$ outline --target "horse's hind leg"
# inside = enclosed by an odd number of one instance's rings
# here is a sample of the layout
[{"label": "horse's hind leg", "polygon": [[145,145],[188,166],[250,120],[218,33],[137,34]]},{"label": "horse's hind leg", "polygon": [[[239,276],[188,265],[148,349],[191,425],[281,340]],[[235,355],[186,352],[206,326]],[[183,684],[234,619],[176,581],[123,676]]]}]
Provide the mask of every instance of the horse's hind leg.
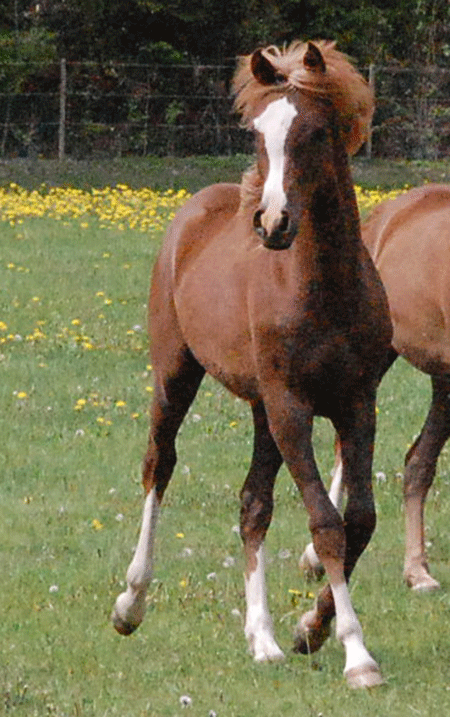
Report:
[{"label": "horse's hind leg", "polygon": [[432,377],[432,402],[425,423],[419,436],[407,454],[404,481],[406,539],[404,571],[404,577],[408,585],[416,590],[427,591],[439,588],[440,584],[430,575],[426,556],[424,532],[424,509],[426,497],[435,475],[437,461],[444,445],[450,434],[450,377]]},{"label": "horse's hind leg", "polygon": [[275,641],[271,617],[268,610],[265,579],[264,539],[271,520],[273,508],[273,489],[276,476],[283,460],[269,430],[263,404],[253,405],[254,431],[254,447],[252,461],[248,474],[241,492],[241,533],[246,559],[245,584],[246,606],[245,634],[251,651],[256,661],[270,661],[283,659],[283,653]]},{"label": "horse's hind leg", "polygon": [[133,559],[127,571],[127,590],[118,596],[112,617],[114,627],[122,634],[129,634],[137,628],[144,617],[146,606],[145,598],[152,576],[154,535],[161,501],[176,462],[175,439],[179,428],[195,396],[205,371],[196,361],[188,349],[184,348],[176,358],[176,369],[173,355],[171,371],[155,367],[155,381],[148,448],[143,462],[143,483],[147,494],[144,506],[140,535]]}]

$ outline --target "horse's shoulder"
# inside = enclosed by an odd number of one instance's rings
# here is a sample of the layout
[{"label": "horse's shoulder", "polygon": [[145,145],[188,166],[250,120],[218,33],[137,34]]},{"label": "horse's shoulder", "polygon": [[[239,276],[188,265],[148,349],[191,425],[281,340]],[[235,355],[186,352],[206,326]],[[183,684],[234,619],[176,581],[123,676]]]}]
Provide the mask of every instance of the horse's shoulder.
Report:
[{"label": "horse's shoulder", "polygon": [[240,205],[240,185],[222,183],[209,186],[197,192],[182,206],[169,226],[162,245],[157,264],[159,270],[167,275],[167,270],[174,277],[178,277],[203,253],[206,248],[214,243],[216,237],[222,234],[236,215]]},{"label": "horse's shoulder", "polygon": [[239,206],[240,200],[240,185],[231,183],[220,183],[208,186],[195,193],[189,201],[191,210],[197,210],[198,214],[224,212],[236,212]]}]

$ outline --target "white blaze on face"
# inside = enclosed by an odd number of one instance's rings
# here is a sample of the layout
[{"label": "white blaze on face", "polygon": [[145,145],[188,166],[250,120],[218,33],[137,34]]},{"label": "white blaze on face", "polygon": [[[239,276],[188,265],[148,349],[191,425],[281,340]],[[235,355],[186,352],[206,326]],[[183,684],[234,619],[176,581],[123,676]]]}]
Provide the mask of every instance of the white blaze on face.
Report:
[{"label": "white blaze on face", "polygon": [[272,228],[280,216],[282,211],[285,207],[287,200],[283,185],[285,161],[284,149],[287,136],[297,111],[293,104],[285,96],[269,104],[261,114],[254,121],[254,128],[263,135],[269,164],[269,169],[263,190],[262,205],[264,212],[261,221],[266,230],[270,234]]}]

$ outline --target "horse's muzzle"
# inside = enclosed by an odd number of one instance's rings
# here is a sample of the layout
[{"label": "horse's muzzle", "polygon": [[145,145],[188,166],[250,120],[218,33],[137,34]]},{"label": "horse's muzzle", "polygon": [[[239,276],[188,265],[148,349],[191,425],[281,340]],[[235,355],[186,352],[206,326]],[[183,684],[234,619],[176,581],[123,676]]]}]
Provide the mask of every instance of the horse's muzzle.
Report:
[{"label": "horse's muzzle", "polygon": [[279,219],[271,228],[270,232],[263,226],[262,217],[264,213],[264,209],[258,209],[255,213],[253,219],[253,227],[266,248],[274,250],[283,250],[289,248],[291,245],[296,233],[296,226],[291,220],[288,213],[283,210]]}]

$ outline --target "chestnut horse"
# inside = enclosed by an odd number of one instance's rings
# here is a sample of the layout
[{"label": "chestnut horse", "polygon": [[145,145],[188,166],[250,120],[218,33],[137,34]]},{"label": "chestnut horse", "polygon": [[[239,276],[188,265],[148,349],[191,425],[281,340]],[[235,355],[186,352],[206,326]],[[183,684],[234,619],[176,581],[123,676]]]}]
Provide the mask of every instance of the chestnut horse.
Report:
[{"label": "chestnut horse", "polygon": [[[433,480],[439,455],[450,433],[450,185],[429,184],[409,191],[393,200],[387,200],[376,208],[362,227],[363,239],[377,267],[387,292],[394,332],[391,352],[386,367],[386,371],[399,355],[407,359],[411,364],[431,377],[432,389],[431,404],[422,431],[406,455],[404,481],[406,539],[404,569],[404,577],[408,585],[416,590],[429,591],[440,587],[439,583],[430,575],[425,548],[424,529],[424,509],[426,497]],[[303,568],[317,575],[324,573],[311,543],[306,549],[300,562]],[[330,496],[334,504],[339,507],[342,491],[340,467],[333,478]]]},{"label": "chestnut horse", "polygon": [[[146,593],[152,574],[154,533],[160,505],[176,461],[175,437],[206,371],[251,406],[254,423],[254,445],[251,465],[241,492],[240,530],[246,559],[245,582],[246,607],[245,636],[257,662],[284,658],[276,641],[266,599],[264,539],[272,517],[274,481],[284,460],[300,491],[309,516],[314,545],[326,569],[330,583],[322,591],[313,610],[303,616],[297,629],[296,650],[305,653],[318,649],[329,634],[331,620],[336,613],[336,632],[346,651],[345,675],[351,686],[370,686],[381,682],[379,667],[364,645],[362,631],[350,599],[347,580],[373,532],[375,516],[371,479],[375,418],[375,396],[381,366],[390,345],[392,331],[385,292],[360,235],[360,223],[346,154],[362,144],[374,105],[369,86],[331,42],[296,44],[281,51],[272,46],[242,59],[235,78],[236,107],[256,135],[257,163],[240,184],[217,184],[200,191],[183,206],[171,224],[154,269],[149,308],[151,343],[155,385],[148,450],[143,465],[143,482],[147,494],[138,546],[127,573],[127,590],[118,597],[112,619],[118,632],[129,635],[144,618]],[[344,480],[349,494],[344,521],[329,499],[314,459],[311,437],[314,415],[330,417],[341,439]]]}]

